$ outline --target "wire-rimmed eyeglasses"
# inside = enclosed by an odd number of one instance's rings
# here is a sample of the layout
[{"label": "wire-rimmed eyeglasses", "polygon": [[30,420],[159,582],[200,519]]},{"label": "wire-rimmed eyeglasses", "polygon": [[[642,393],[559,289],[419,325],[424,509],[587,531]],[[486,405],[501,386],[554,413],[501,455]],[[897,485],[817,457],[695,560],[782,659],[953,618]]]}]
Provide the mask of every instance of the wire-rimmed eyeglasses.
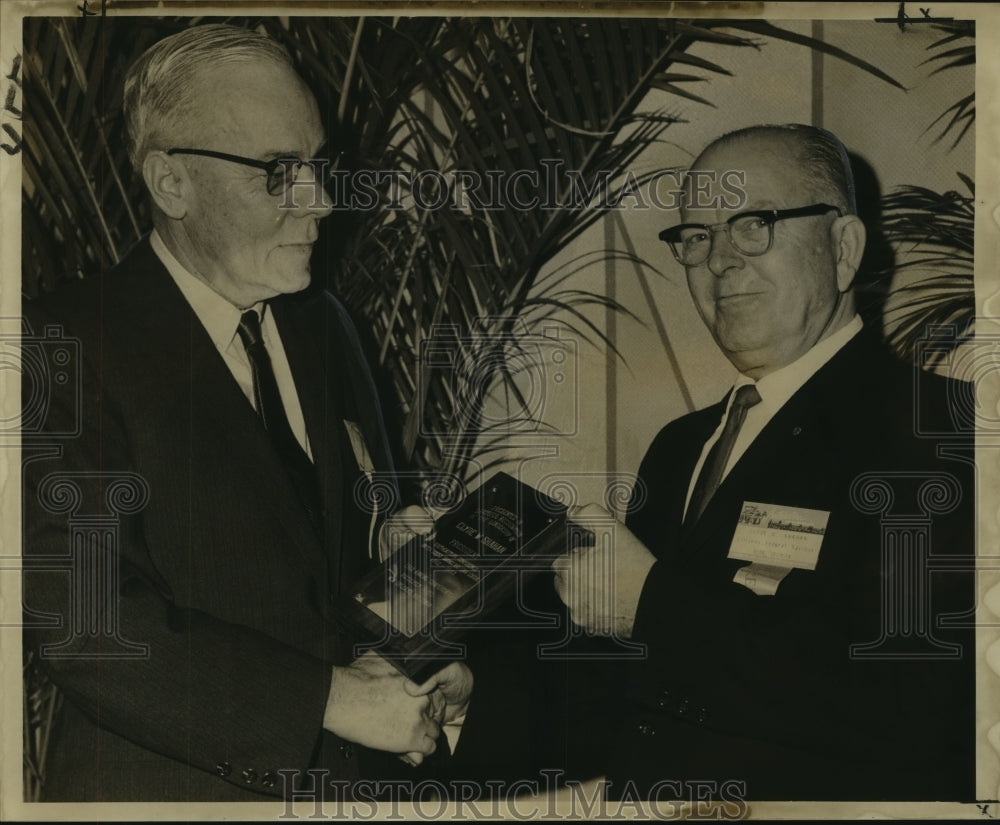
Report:
[{"label": "wire-rimmed eyeglasses", "polygon": [[260,169],[266,172],[266,189],[271,196],[284,195],[298,179],[299,173],[304,166],[308,166],[312,169],[314,181],[325,184],[329,175],[330,158],[301,159],[296,157],[285,157],[264,161],[211,150],[188,148],[173,148],[165,151],[167,155],[183,154],[209,157]]},{"label": "wire-rimmed eyeglasses", "polygon": [[742,212],[721,223],[711,225],[697,224],[682,224],[660,231],[658,238],[669,245],[677,261],[686,267],[697,266],[705,262],[711,253],[713,232],[720,230],[725,230],[732,245],[739,253],[748,256],[764,255],[772,246],[774,234],[774,224],[781,220],[792,218],[821,215],[834,210],[838,217],[844,215],[840,208],[828,204],[820,203],[802,207],[777,210],[759,210]]}]

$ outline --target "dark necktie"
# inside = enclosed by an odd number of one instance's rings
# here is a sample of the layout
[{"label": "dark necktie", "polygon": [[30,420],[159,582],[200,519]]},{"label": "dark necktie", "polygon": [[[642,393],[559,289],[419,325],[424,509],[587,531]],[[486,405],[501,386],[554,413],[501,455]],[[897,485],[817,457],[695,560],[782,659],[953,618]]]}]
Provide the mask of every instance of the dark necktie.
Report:
[{"label": "dark necktie", "polygon": [[291,430],[268,353],[264,344],[259,316],[256,311],[250,310],[243,313],[239,322],[238,333],[246,351],[251,368],[256,409],[273,444],[279,454],[291,480],[316,527],[320,525],[320,498],[315,468]]},{"label": "dark necktie", "polygon": [[692,494],[685,520],[685,526],[689,526],[698,520],[721,483],[723,475],[737,437],[745,419],[747,410],[761,401],[758,391],[753,384],[740,386],[736,391],[721,436],[711,448],[701,469]]}]

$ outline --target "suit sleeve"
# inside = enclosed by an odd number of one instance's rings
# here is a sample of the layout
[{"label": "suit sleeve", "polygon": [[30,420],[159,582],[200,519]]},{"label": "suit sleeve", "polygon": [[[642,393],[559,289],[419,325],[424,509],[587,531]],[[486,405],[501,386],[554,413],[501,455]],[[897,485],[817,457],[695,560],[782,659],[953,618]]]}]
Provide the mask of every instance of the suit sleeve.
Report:
[{"label": "suit sleeve", "polygon": [[[26,432],[23,445],[23,504],[24,602],[27,643],[65,696],[101,726],[154,752],[217,774],[221,779],[257,792],[281,795],[283,781],[277,770],[309,768],[320,739],[331,674],[331,664],[253,628],[217,618],[208,611],[183,607],[184,593],[175,593],[150,557],[142,512],[128,503],[142,498],[142,475],[134,465],[120,413],[107,393],[99,359],[82,358],[79,394],[44,391],[45,416],[35,432]],[[38,387],[24,377],[25,408],[37,400]],[[47,320],[32,309],[35,329],[41,329]],[[181,544],[189,540],[181,531],[168,540]],[[232,577],[252,577],[253,571],[235,570]],[[250,586],[245,580],[232,586]]]}]

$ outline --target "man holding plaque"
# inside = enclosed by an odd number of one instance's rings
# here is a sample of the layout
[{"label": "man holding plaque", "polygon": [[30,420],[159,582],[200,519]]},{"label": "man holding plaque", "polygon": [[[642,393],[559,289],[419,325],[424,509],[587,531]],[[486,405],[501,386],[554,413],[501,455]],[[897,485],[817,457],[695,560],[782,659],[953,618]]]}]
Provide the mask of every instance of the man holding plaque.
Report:
[{"label": "man holding plaque", "polygon": [[[610,794],[665,799],[719,798],[728,792],[752,800],[974,800],[974,688],[973,459],[971,435],[959,433],[952,416],[968,398],[968,387],[896,362],[857,314],[853,284],[865,244],[866,228],[857,216],[850,163],[840,140],[822,129],[795,125],[745,128],[714,141],[693,164],[679,224],[659,235],[683,267],[699,314],[740,375],[722,402],[674,421],[659,432],[642,462],[627,525],[614,527],[614,578],[584,588],[587,570],[602,569],[601,542],[556,562],[556,588],[577,623],[598,634],[616,634],[646,644],[646,658],[630,666],[618,698],[617,733],[606,763]],[[733,181],[739,181],[745,197],[734,197]]]},{"label": "man holding plaque", "polygon": [[[398,757],[417,764],[436,751],[442,724],[461,710],[472,684],[463,665],[453,664],[418,687],[372,653],[358,658],[335,624],[334,609],[356,579],[380,561],[373,539],[384,514],[363,505],[361,493],[376,474],[391,480],[391,462],[372,381],[346,311],[330,294],[310,286],[310,252],[332,204],[323,189],[325,130],[316,102],[281,45],[253,31],[215,24],[188,28],[150,47],[129,71],[123,97],[130,156],[152,199],[154,230],[108,272],[69,284],[45,301],[24,307],[33,331],[76,343],[81,395],[52,396],[38,450],[25,446],[25,642],[66,699],[53,728],[45,801],[235,801],[273,798],[344,799],[359,778],[417,777]],[[34,388],[25,380],[26,406]]]}]

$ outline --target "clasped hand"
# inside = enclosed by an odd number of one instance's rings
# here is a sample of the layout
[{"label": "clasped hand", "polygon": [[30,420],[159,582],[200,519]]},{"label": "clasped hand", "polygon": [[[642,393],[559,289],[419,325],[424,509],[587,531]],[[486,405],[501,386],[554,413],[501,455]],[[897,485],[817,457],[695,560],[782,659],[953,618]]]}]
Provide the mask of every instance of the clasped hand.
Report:
[{"label": "clasped hand", "polygon": [[462,662],[452,662],[419,686],[401,674],[388,661],[370,650],[346,667],[335,667],[323,726],[343,739],[376,749],[406,755],[413,765],[435,751],[442,724],[446,724],[464,714],[471,695],[473,680],[471,672]]},{"label": "clasped hand", "polygon": [[573,548],[553,562],[555,590],[560,598],[568,607],[572,621],[593,635],[631,638],[639,600],[646,579],[656,559],[642,543],[608,511],[594,503],[570,512],[570,520],[595,534],[593,545]]}]

